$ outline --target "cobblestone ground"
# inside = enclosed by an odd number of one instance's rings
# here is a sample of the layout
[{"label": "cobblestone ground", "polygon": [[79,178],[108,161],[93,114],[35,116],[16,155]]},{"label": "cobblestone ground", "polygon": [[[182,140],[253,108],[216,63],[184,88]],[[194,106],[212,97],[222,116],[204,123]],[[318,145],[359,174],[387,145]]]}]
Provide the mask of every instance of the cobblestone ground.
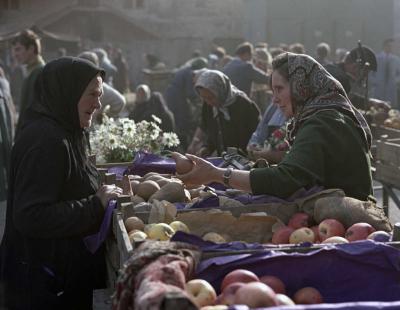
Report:
[{"label": "cobblestone ground", "polygon": [[[96,290],[94,294],[94,310],[107,310],[111,308],[111,304],[110,297],[112,293],[110,290]],[[400,211],[392,201],[389,204],[389,217],[392,223],[400,222]],[[6,206],[5,202],[0,202],[0,241],[2,237],[5,221],[5,212]],[[378,205],[382,205],[382,192],[376,187],[374,194],[378,201]],[[374,186],[379,188],[379,183],[375,182]],[[400,196],[400,191],[395,191],[399,198]]]}]

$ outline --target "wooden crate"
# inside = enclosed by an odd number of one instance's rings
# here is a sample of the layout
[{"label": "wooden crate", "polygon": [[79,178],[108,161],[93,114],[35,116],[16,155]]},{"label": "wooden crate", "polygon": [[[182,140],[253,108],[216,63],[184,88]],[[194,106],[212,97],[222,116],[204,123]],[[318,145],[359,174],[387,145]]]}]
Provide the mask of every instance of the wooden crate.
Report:
[{"label": "wooden crate", "polygon": [[398,129],[388,127],[381,125],[372,124],[371,126],[371,130],[373,138],[373,139],[378,140],[380,140],[383,135],[385,139],[391,139],[400,138],[400,130]]},{"label": "wooden crate", "polygon": [[377,141],[377,160],[375,166],[375,172],[374,177],[376,180],[400,189],[400,138],[396,138],[394,139],[383,139]]}]

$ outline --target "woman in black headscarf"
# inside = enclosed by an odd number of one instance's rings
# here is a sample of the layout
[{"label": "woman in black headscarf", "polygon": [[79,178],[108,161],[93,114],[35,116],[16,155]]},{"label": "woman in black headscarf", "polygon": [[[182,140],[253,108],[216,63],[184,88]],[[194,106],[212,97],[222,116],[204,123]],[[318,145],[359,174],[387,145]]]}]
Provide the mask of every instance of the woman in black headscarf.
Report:
[{"label": "woman in black headscarf", "polygon": [[336,80],[317,62],[307,55],[285,53],[276,57],[273,63],[272,81],[273,99],[286,116],[291,119],[287,131],[287,139],[291,147],[282,160],[277,166],[254,169],[250,171],[233,171],[229,169],[220,169],[197,157],[188,155],[196,164],[194,169],[186,175],[180,177],[186,183],[199,184],[206,184],[213,181],[224,183],[229,186],[257,194],[267,194],[287,198],[301,188],[309,189],[314,186],[322,186],[326,188],[340,188],[349,196],[363,201],[373,197],[370,158],[371,132],[363,116],[353,107],[340,83]]},{"label": "woman in black headscarf", "polygon": [[12,149],[5,233],[0,250],[0,283],[3,287],[5,306],[10,309],[92,309],[92,291],[96,286],[104,284],[104,257],[101,249],[92,255],[84,246],[83,237],[98,232],[108,200],[121,194],[121,189],[111,186],[100,186],[98,172],[88,159],[85,129],[91,125],[93,113],[101,107],[100,101],[104,71],[85,60],[69,57],[63,57],[47,64],[35,83],[35,101]]}]

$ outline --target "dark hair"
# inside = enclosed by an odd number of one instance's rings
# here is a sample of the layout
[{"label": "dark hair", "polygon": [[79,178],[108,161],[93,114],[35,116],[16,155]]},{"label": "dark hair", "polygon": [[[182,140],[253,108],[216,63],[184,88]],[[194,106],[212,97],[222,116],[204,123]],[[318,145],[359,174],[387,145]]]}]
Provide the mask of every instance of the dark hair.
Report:
[{"label": "dark hair", "polygon": [[19,43],[25,47],[27,50],[31,45],[32,47],[33,45],[35,54],[37,55],[41,53],[41,49],[40,38],[36,33],[30,30],[25,30],[21,32],[12,40],[11,44],[14,46],[18,43]]},{"label": "dark hair", "polygon": [[[288,58],[288,53],[286,52],[278,55],[272,62],[272,70],[277,72],[288,81],[289,81],[289,77]],[[272,80],[273,79],[270,79],[270,85]]]},{"label": "dark hair", "polygon": [[252,44],[248,42],[245,42],[237,46],[235,53],[235,54],[239,56],[245,54],[252,54],[253,50],[253,46]]}]

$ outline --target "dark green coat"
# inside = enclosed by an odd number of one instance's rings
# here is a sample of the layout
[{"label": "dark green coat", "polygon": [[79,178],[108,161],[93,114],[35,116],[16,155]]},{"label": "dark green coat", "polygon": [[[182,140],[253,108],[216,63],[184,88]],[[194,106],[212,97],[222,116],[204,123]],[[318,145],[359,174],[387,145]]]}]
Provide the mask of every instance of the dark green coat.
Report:
[{"label": "dark green coat", "polygon": [[298,131],[295,141],[292,146],[291,150],[287,153],[282,162],[275,167],[255,169],[251,171],[250,176],[251,187],[254,194],[267,194],[280,197],[288,197],[300,188],[308,188],[318,185],[328,188],[341,188],[348,196],[367,201],[369,195],[373,195],[369,152],[362,138],[362,133],[356,126],[355,122],[348,116],[334,110],[326,110],[315,114],[305,121]]}]

